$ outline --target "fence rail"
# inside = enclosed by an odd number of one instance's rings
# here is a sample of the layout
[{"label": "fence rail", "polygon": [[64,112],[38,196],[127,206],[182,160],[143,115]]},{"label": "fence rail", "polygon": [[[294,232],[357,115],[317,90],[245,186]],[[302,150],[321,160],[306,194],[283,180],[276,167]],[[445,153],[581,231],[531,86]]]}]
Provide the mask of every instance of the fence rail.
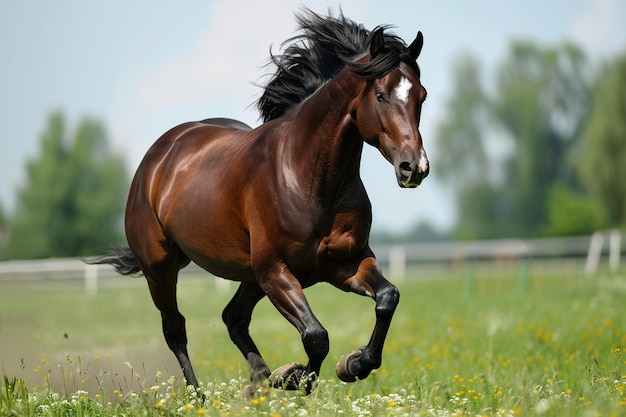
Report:
[{"label": "fence rail", "polygon": [[[506,239],[460,242],[447,242],[376,245],[372,247],[387,275],[402,280],[407,274],[408,268],[425,268],[436,265],[440,268],[476,263],[530,260],[578,259],[584,267],[584,274],[593,275],[605,259],[610,270],[618,271],[624,252],[621,243],[624,237],[622,231],[614,231],[597,232],[592,235],[562,238],[522,239]],[[77,258],[57,258],[53,259],[0,262],[0,282],[12,281],[27,282],[25,281],[83,280],[87,292],[91,294],[96,293],[99,279],[117,275],[109,265],[87,265]],[[203,271],[192,262],[181,274],[197,274]]]}]

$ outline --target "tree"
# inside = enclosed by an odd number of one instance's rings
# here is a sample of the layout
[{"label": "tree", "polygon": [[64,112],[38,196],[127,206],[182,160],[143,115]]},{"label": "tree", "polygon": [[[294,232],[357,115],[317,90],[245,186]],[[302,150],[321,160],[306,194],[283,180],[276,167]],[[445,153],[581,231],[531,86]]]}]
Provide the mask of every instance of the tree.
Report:
[{"label": "tree", "polygon": [[553,48],[543,48],[528,42],[513,42],[508,55],[499,67],[493,94],[487,94],[481,83],[480,69],[474,58],[466,56],[455,66],[453,95],[447,106],[449,116],[439,127],[436,141],[441,147],[433,164],[436,174],[456,191],[459,217],[455,233],[458,237],[470,239],[509,236],[529,236],[544,233],[550,220],[548,204],[555,184],[563,184],[574,192],[581,191],[572,157],[589,105],[589,80],[588,67],[583,53],[576,47],[566,44]]},{"label": "tree", "polygon": [[626,155],[626,53],[605,67],[598,79],[594,89],[592,110],[582,136],[582,148],[579,154],[579,173],[589,193],[598,199],[608,219],[610,226],[626,226],[626,220]]},{"label": "tree", "polygon": [[508,234],[527,235],[535,234],[548,222],[547,203],[552,185],[561,182],[573,188],[578,186],[574,166],[571,162],[570,153],[578,138],[589,107],[589,85],[586,60],[580,49],[568,44],[555,48],[541,48],[531,43],[517,42],[512,45],[509,56],[500,67],[496,87],[497,95],[493,103],[494,116],[500,126],[514,141],[514,151],[506,160],[506,186],[505,193],[508,206],[509,221]]},{"label": "tree", "polygon": [[2,253],[7,242],[9,226],[8,225],[8,218],[5,212],[4,207],[1,203],[0,205],[0,254]]},{"label": "tree", "polygon": [[37,159],[29,161],[26,168],[27,184],[19,193],[16,213],[11,222],[9,242],[7,251],[10,258],[34,258],[84,255],[111,243],[122,241],[122,214],[128,182],[124,161],[110,149],[104,128],[99,122],[89,119],[81,121],[72,142],[68,142],[65,131],[65,124],[61,114],[55,113],[50,116],[47,127],[41,139],[41,153]]},{"label": "tree", "polygon": [[489,100],[480,80],[481,74],[479,62],[471,55],[462,55],[455,63],[453,69],[453,94],[446,104],[447,118],[438,127],[436,142],[440,149],[433,164],[436,174],[444,183],[456,190],[457,198],[456,203],[459,216],[456,227],[456,237],[463,238],[491,237],[497,234],[498,225],[494,213],[496,202],[495,184],[490,184],[494,178],[493,173],[497,168],[490,159],[487,150],[489,145],[487,131],[491,129],[490,125],[491,109]]},{"label": "tree", "polygon": [[455,63],[453,68],[452,81],[454,93],[445,105],[447,117],[444,122],[438,126],[437,144],[443,151],[438,153],[438,157],[435,165],[438,177],[455,188],[465,188],[469,184],[479,184],[488,181],[488,172],[485,168],[489,162],[485,149],[485,143],[484,126],[487,124],[490,110],[488,100],[480,80],[480,66],[477,60],[471,55],[463,55]]}]

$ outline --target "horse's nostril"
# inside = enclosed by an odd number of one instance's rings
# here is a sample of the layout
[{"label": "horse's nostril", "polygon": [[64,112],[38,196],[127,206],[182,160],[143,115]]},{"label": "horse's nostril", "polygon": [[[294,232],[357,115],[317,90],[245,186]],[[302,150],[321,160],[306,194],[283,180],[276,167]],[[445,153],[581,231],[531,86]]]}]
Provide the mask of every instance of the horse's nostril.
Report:
[{"label": "horse's nostril", "polygon": [[412,172],[412,168],[410,163],[408,162],[402,162],[399,166],[400,170],[405,171]]}]

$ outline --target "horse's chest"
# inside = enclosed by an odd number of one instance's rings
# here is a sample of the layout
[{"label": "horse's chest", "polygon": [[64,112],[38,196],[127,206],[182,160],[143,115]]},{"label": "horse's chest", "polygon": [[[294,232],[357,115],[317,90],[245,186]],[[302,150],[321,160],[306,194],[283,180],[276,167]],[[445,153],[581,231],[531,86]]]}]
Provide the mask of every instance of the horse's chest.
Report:
[{"label": "horse's chest", "polygon": [[323,270],[330,261],[348,260],[359,255],[367,243],[369,231],[369,223],[354,213],[340,213],[332,216],[325,225],[318,225],[318,230],[312,230],[308,238],[292,239],[288,252],[288,263],[292,269],[296,270],[303,274],[316,274]]}]

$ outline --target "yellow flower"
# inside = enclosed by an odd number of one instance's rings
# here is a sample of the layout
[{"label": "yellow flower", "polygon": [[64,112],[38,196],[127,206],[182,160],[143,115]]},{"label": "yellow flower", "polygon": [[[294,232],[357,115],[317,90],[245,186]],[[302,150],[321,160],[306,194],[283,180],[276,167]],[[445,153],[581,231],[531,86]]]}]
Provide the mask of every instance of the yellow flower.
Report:
[{"label": "yellow flower", "polygon": [[199,415],[204,415],[206,411],[202,408],[198,408],[197,410],[196,408],[196,414]]}]

